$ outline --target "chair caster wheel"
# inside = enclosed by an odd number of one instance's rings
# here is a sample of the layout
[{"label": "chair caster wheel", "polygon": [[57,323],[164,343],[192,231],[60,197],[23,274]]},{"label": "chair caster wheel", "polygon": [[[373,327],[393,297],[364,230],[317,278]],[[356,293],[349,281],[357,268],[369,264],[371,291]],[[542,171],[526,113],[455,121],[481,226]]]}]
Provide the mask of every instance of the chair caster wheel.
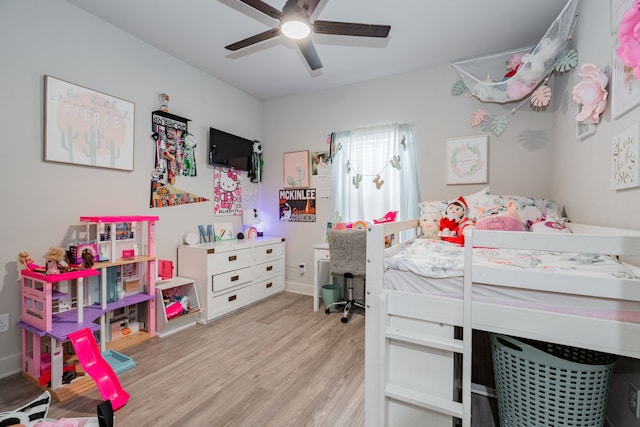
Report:
[{"label": "chair caster wheel", "polygon": [[330,314],[331,312],[332,311],[328,308],[326,308],[325,311],[326,314]]},{"label": "chair caster wheel", "polygon": [[345,317],[343,317],[342,319],[341,317],[341,322],[343,323],[347,323],[349,319]]}]

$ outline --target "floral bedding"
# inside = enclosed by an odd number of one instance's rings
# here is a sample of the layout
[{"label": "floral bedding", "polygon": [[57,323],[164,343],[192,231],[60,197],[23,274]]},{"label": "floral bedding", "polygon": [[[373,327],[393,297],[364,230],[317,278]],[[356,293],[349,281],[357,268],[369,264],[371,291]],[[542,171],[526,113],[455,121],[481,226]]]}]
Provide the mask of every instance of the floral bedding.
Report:
[{"label": "floral bedding", "polygon": [[[474,263],[487,266],[492,265],[521,270],[543,271],[557,273],[574,274],[579,271],[579,274],[600,277],[624,279],[640,279],[637,275],[624,265],[618,262],[616,258],[608,255],[572,253],[544,251],[483,248],[474,248]],[[441,240],[417,238],[399,250],[393,253],[385,258],[385,270],[390,269],[409,271],[422,276],[436,278],[455,277],[463,275],[464,256],[464,247]]]}]

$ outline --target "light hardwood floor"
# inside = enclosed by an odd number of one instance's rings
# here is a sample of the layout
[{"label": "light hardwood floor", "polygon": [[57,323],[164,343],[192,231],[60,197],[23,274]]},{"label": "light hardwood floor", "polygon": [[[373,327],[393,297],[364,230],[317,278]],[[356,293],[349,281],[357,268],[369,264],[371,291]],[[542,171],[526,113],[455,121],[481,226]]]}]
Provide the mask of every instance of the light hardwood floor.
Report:
[{"label": "light hardwood floor", "polygon": [[[119,375],[123,387],[131,396],[129,402],[116,413],[116,426],[364,426],[364,316],[356,312],[347,324],[341,323],[339,313],[312,312],[312,297],[285,292],[205,326],[197,325],[164,338],[156,337],[122,352],[135,360],[136,367]],[[0,380],[0,411],[12,409],[36,397],[41,391],[19,375]],[[53,401],[49,413],[50,418],[95,416],[97,404],[102,401],[96,388],[64,403]]]}]

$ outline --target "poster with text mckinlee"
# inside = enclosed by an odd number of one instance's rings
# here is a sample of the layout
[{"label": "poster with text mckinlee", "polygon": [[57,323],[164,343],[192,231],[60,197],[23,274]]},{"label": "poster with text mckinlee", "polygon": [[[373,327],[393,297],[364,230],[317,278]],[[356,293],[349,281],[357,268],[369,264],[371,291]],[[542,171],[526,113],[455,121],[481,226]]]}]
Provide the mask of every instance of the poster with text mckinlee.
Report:
[{"label": "poster with text mckinlee", "polygon": [[307,188],[305,189],[283,189],[279,190],[279,218],[281,222],[316,222],[316,189]]}]

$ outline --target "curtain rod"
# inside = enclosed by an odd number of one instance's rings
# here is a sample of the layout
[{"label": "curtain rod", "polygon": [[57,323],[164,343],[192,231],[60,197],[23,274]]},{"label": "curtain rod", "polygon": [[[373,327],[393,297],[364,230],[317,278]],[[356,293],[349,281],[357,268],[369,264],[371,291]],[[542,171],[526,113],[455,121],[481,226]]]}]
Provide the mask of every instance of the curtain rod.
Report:
[{"label": "curtain rod", "polygon": [[[396,123],[398,122],[385,124],[373,125],[364,127],[360,127],[348,130],[351,131],[357,131],[368,130],[379,127],[381,127],[403,125],[407,124],[413,127],[417,127],[416,126],[415,122],[411,121],[413,122],[403,123]],[[330,134],[334,132],[344,132],[342,131],[332,131],[327,134]]]}]

